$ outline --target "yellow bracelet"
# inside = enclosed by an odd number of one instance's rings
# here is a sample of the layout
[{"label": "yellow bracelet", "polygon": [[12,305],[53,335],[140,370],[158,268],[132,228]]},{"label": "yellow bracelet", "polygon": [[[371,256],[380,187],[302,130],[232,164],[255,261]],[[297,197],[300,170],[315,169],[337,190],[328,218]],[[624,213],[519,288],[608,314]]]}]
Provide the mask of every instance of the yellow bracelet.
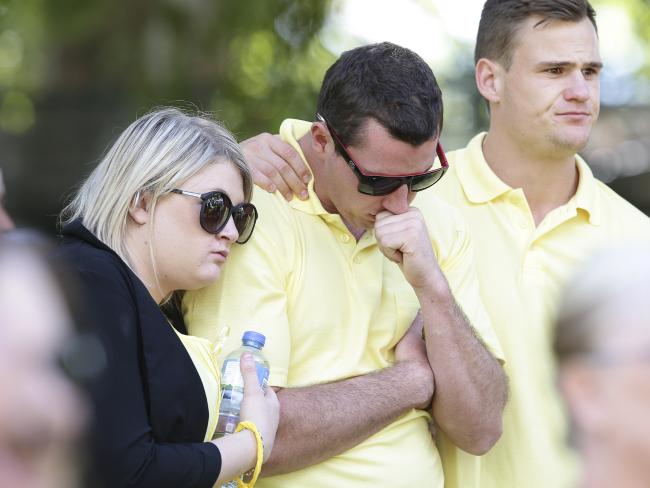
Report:
[{"label": "yellow bracelet", "polygon": [[263,439],[255,424],[250,421],[241,421],[234,432],[239,432],[244,429],[251,431],[255,435],[257,446],[257,459],[252,478],[249,483],[244,483],[241,478],[237,478],[237,484],[238,488],[253,488],[257,480],[260,473],[263,460],[264,446]]}]

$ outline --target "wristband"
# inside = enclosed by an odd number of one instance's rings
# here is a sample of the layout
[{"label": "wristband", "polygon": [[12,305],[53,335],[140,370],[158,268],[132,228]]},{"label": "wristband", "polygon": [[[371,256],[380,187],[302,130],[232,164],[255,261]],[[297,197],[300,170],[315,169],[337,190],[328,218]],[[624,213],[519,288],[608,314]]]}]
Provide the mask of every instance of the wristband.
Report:
[{"label": "wristband", "polygon": [[234,432],[239,432],[245,429],[251,431],[255,437],[257,445],[257,459],[251,480],[247,483],[244,483],[241,478],[237,478],[237,484],[238,488],[253,488],[257,480],[260,473],[263,460],[264,446],[263,439],[255,424],[250,421],[241,421]]}]

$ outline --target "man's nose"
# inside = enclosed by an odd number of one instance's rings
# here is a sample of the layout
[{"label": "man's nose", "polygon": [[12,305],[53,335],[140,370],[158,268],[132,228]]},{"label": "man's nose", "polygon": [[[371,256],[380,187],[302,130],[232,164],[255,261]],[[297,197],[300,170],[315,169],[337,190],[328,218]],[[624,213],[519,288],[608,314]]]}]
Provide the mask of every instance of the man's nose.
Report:
[{"label": "man's nose", "polygon": [[409,208],[409,191],[407,185],[403,184],[397,189],[383,198],[382,203],[383,208],[394,214],[399,214],[407,212]]},{"label": "man's nose", "polygon": [[588,81],[581,71],[577,70],[571,78],[569,84],[565,90],[564,93],[566,99],[581,102],[589,101],[590,95],[590,90]]}]

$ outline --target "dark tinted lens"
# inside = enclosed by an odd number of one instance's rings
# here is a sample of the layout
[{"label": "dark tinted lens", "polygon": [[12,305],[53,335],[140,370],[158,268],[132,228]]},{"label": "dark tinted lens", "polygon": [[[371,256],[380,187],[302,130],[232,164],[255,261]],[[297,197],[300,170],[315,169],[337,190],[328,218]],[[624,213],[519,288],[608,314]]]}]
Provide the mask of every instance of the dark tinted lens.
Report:
[{"label": "dark tinted lens", "polygon": [[386,177],[365,177],[359,182],[358,191],[364,194],[376,196],[386,195],[398,189],[401,185],[405,183],[405,178],[395,177],[396,178]]},{"label": "dark tinted lens", "polygon": [[220,192],[216,192],[206,198],[203,202],[200,215],[200,222],[203,229],[210,233],[216,234],[222,230],[226,223],[229,217],[229,211],[232,205],[230,200],[226,194]]},{"label": "dark tinted lens", "polygon": [[435,171],[421,176],[413,177],[411,181],[410,190],[415,192],[423,190],[430,187],[440,180],[445,172],[445,168],[441,168]]},{"label": "dark tinted lens", "polygon": [[257,219],[257,212],[255,206],[249,203],[243,203],[234,207],[232,212],[233,220],[239,234],[238,243],[242,244],[246,242],[250,239]]}]

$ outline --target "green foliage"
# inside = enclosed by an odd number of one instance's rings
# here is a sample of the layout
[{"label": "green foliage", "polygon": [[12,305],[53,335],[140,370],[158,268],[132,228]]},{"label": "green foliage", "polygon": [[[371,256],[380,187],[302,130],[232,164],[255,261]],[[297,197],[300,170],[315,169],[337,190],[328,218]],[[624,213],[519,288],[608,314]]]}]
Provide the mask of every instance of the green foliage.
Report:
[{"label": "green foliage", "polygon": [[18,222],[53,229],[54,219],[71,187],[77,185],[94,161],[123,127],[154,106],[166,104],[195,107],[215,113],[240,139],[263,131],[276,132],[282,119],[289,116],[312,118],[321,77],[334,58],[322,47],[318,36],[328,10],[328,0],[0,0],[0,145],[3,149],[2,167],[8,188],[7,205]]},{"label": "green foliage", "polygon": [[300,116],[310,113],[323,69],[333,58],[320,45],[317,35],[327,12],[328,0],[307,1],[271,0],[242,2],[233,0],[12,0],[4,0],[0,7],[0,87],[20,91],[30,98],[48,92],[88,93],[107,92],[124,99],[140,112],[155,104],[188,100],[203,109],[218,111],[233,129],[249,134],[263,129],[272,130],[280,118],[295,109]]},{"label": "green foliage", "polygon": [[46,67],[43,52],[44,31],[41,0],[5,0],[0,2],[0,129],[12,134],[21,134],[33,126],[35,118],[32,96],[43,84]]}]

